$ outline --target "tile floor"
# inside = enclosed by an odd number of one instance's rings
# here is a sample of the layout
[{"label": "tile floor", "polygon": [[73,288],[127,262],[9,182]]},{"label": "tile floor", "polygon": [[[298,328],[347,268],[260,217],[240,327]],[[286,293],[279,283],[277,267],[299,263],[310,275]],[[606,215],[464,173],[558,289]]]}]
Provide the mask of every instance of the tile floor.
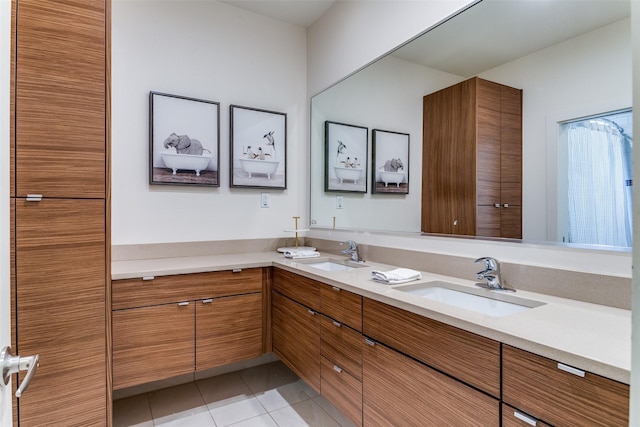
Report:
[{"label": "tile floor", "polygon": [[114,427],[132,426],[211,427],[233,426],[238,427],[296,427],[308,426],[337,427],[354,425],[332,405],[303,382],[279,360],[271,363],[148,393],[114,401]]}]

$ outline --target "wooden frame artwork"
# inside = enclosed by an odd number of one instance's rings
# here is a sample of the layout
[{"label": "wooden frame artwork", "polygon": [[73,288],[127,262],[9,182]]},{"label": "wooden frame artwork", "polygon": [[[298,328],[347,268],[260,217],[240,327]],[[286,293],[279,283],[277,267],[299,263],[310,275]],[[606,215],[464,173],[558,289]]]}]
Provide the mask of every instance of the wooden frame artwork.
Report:
[{"label": "wooden frame artwork", "polygon": [[409,194],[409,161],[410,135],[406,133],[401,133],[376,129],[372,129],[372,193],[379,194]]},{"label": "wooden frame artwork", "polygon": [[287,130],[287,114],[254,108],[230,105],[230,179],[231,187],[241,187],[286,189],[286,152]]},{"label": "wooden frame artwork", "polygon": [[354,192],[367,193],[368,153],[368,128],[347,124],[325,121],[325,191],[348,192]]},{"label": "wooden frame artwork", "polygon": [[218,102],[156,92],[149,92],[149,184],[159,184],[205,186],[219,187],[219,128],[220,114]]}]

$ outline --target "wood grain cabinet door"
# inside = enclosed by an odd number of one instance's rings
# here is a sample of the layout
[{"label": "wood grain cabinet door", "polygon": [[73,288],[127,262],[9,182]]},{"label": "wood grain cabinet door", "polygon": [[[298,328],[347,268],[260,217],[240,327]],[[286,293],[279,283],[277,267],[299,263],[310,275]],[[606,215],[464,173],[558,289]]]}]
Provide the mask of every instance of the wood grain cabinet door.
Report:
[{"label": "wood grain cabinet door", "polygon": [[320,393],[320,315],[314,311],[276,292],[272,292],[272,330],[273,350],[280,359],[318,393]]},{"label": "wood grain cabinet door", "polygon": [[101,425],[106,419],[107,392],[105,280],[105,202],[100,200],[43,199],[39,202],[28,202],[24,199],[15,199],[16,249],[16,307],[17,351],[22,355],[40,354],[40,366],[27,391],[19,400],[20,426],[72,425]]},{"label": "wood grain cabinet door", "polygon": [[262,309],[262,293],[253,293],[245,295],[241,295],[196,301],[196,370],[200,371],[215,367],[256,357],[262,355],[263,344]]},{"label": "wood grain cabinet door", "polygon": [[448,376],[440,373],[392,349],[380,344],[367,341],[363,346],[363,408],[365,426],[415,426],[426,427],[457,426],[470,426],[487,427],[500,425],[499,401]]},{"label": "wood grain cabinet door", "polygon": [[17,55],[15,79],[16,136],[15,153],[16,195],[41,194],[46,197],[105,198],[106,108],[106,4],[108,0],[67,0],[63,1],[17,0]]},{"label": "wood grain cabinet door", "polygon": [[113,334],[113,389],[119,389],[195,372],[195,349],[194,332],[195,316],[194,301],[116,311],[112,312]]}]

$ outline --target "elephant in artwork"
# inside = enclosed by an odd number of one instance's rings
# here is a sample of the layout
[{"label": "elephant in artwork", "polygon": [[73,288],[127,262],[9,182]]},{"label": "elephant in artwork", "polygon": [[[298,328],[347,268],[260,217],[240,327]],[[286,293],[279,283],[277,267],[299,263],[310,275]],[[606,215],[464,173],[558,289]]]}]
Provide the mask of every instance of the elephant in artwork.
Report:
[{"label": "elephant in artwork", "polygon": [[390,159],[392,160],[387,160],[384,164],[382,168],[383,171],[388,172],[398,172],[398,170],[404,170],[404,166],[401,160],[399,159]]},{"label": "elephant in artwork", "polygon": [[175,147],[177,154],[202,155],[203,151],[203,147],[200,141],[196,139],[192,139],[187,135],[177,135],[176,133],[172,133],[165,139],[164,144],[164,148],[167,149],[171,147]]}]

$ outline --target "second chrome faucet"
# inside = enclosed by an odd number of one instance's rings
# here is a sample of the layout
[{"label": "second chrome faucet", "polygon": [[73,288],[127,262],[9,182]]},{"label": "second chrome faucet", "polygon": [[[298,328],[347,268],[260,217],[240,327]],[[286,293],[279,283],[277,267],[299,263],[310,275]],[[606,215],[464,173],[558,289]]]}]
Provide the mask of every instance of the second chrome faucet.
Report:
[{"label": "second chrome faucet", "polygon": [[350,245],[349,246],[348,248],[341,251],[341,254],[350,256],[350,259],[355,262],[361,262],[365,261],[363,260],[359,257],[358,248],[356,242],[352,240],[348,240],[340,243],[341,245],[346,244]]},{"label": "second chrome faucet", "polygon": [[515,289],[505,286],[502,279],[499,262],[495,259],[490,257],[482,257],[475,260],[475,263],[484,263],[485,269],[476,274],[476,280],[487,280],[487,283],[481,282],[475,284],[477,286],[493,290],[502,290],[515,292]]}]

